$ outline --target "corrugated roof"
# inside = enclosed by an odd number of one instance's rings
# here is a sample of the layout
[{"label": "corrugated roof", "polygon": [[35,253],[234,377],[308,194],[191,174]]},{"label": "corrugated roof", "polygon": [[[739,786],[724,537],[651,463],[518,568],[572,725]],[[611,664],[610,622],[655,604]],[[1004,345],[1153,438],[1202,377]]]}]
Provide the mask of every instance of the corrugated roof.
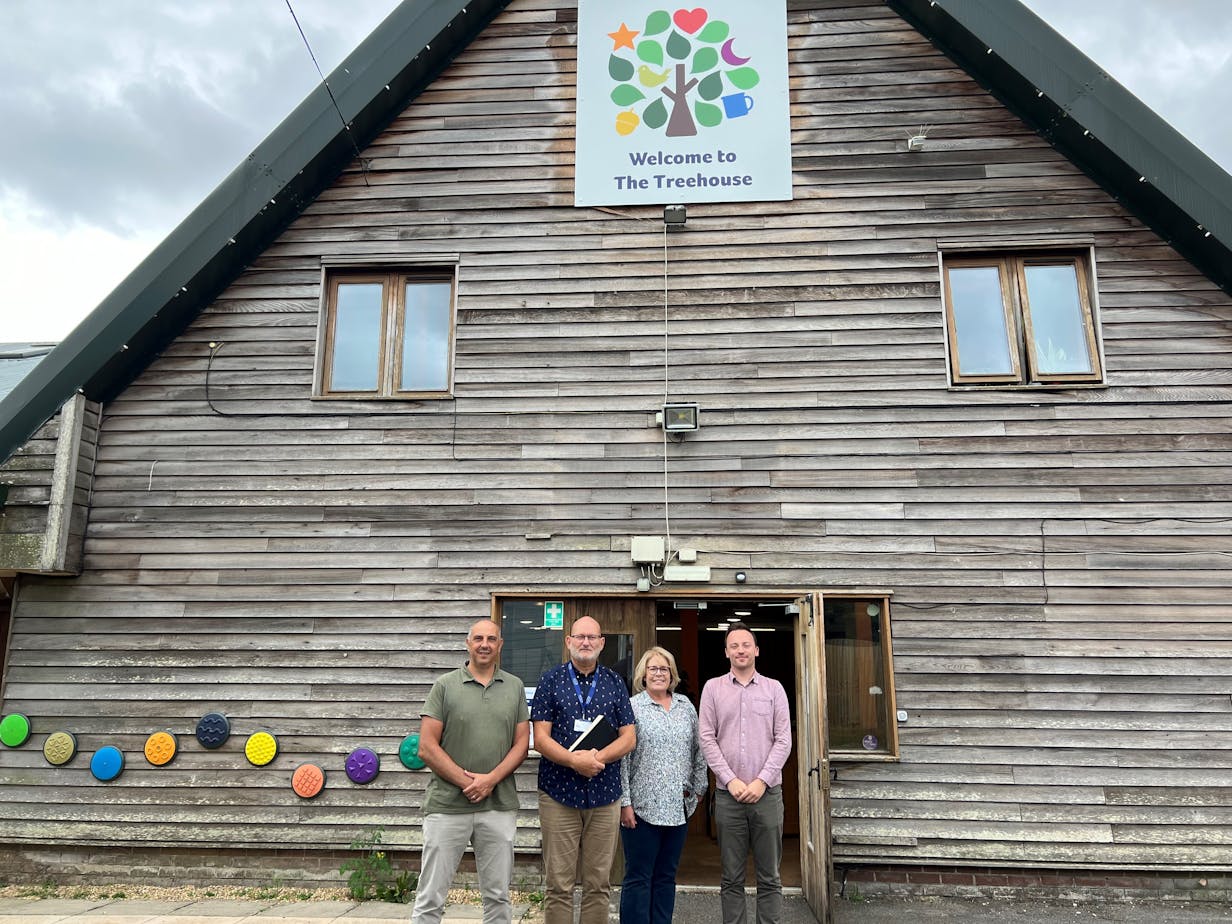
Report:
[{"label": "corrugated roof", "polygon": [[[326,79],[354,133],[355,142],[342,129],[324,85],[314,92],[33,371],[0,400],[0,458],[7,458],[78,389],[94,400],[106,400],[120,391],[354,159],[354,144],[364,147],[507,5],[507,0],[406,0]],[[888,6],[904,17],[1225,290],[1232,292],[1232,178],[1016,0],[886,0]]]}]

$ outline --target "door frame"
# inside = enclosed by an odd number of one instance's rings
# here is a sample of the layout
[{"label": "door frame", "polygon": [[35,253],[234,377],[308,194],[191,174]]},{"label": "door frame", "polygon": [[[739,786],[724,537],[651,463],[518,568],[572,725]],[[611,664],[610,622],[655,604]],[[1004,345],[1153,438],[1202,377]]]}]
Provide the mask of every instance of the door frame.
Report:
[{"label": "door frame", "polygon": [[564,599],[566,606],[565,631],[578,615],[574,610],[574,600],[640,600],[650,604],[650,631],[635,631],[635,660],[643,654],[648,642],[654,644],[655,607],[660,600],[717,600],[755,603],[759,601],[781,601],[795,604],[794,622],[796,659],[796,689],[797,741],[792,743],[797,753],[801,873],[805,898],[821,924],[833,921],[830,896],[833,873],[830,831],[830,779],[828,747],[822,590],[782,589],[775,592],[735,592],[704,588],[678,589],[652,592],[602,591],[579,588],[557,588],[532,591],[490,592],[490,617],[500,625],[502,599]]}]

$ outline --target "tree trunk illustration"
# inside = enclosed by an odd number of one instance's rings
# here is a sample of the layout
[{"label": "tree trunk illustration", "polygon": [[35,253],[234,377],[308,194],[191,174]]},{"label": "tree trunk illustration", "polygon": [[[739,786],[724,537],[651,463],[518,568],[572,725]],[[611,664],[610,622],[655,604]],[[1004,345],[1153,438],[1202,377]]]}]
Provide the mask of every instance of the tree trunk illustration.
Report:
[{"label": "tree trunk illustration", "polygon": [[696,78],[686,81],[685,63],[677,63],[675,70],[675,87],[673,91],[665,87],[661,88],[661,92],[673,101],[673,105],[666,129],[666,137],[684,137],[697,135],[697,130],[687,98],[688,92],[699,82]]}]

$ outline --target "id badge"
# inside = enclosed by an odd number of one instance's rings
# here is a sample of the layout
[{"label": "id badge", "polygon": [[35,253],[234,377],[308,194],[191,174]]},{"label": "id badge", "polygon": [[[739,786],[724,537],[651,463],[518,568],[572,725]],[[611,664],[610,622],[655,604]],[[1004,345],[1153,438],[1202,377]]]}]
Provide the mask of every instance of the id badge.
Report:
[{"label": "id badge", "polygon": [[587,720],[583,718],[579,718],[574,721],[573,731],[578,733],[583,732],[589,729],[591,723]]}]

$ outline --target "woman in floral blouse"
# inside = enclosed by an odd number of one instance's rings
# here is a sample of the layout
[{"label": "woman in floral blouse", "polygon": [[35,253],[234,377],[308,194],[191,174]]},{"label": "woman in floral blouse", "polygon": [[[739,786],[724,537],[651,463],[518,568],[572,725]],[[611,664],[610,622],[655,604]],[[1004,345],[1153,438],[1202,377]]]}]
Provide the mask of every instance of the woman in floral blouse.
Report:
[{"label": "woman in floral blouse", "polygon": [[698,743],[698,716],[690,700],[674,691],[680,679],[673,654],[660,647],[652,647],[641,657],[634,674],[634,695],[631,700],[637,728],[637,747],[621,761],[621,831],[626,868],[620,898],[620,924],[670,924],[674,910],[676,872],[686,836],[687,822],[707,787],[707,768]]}]

